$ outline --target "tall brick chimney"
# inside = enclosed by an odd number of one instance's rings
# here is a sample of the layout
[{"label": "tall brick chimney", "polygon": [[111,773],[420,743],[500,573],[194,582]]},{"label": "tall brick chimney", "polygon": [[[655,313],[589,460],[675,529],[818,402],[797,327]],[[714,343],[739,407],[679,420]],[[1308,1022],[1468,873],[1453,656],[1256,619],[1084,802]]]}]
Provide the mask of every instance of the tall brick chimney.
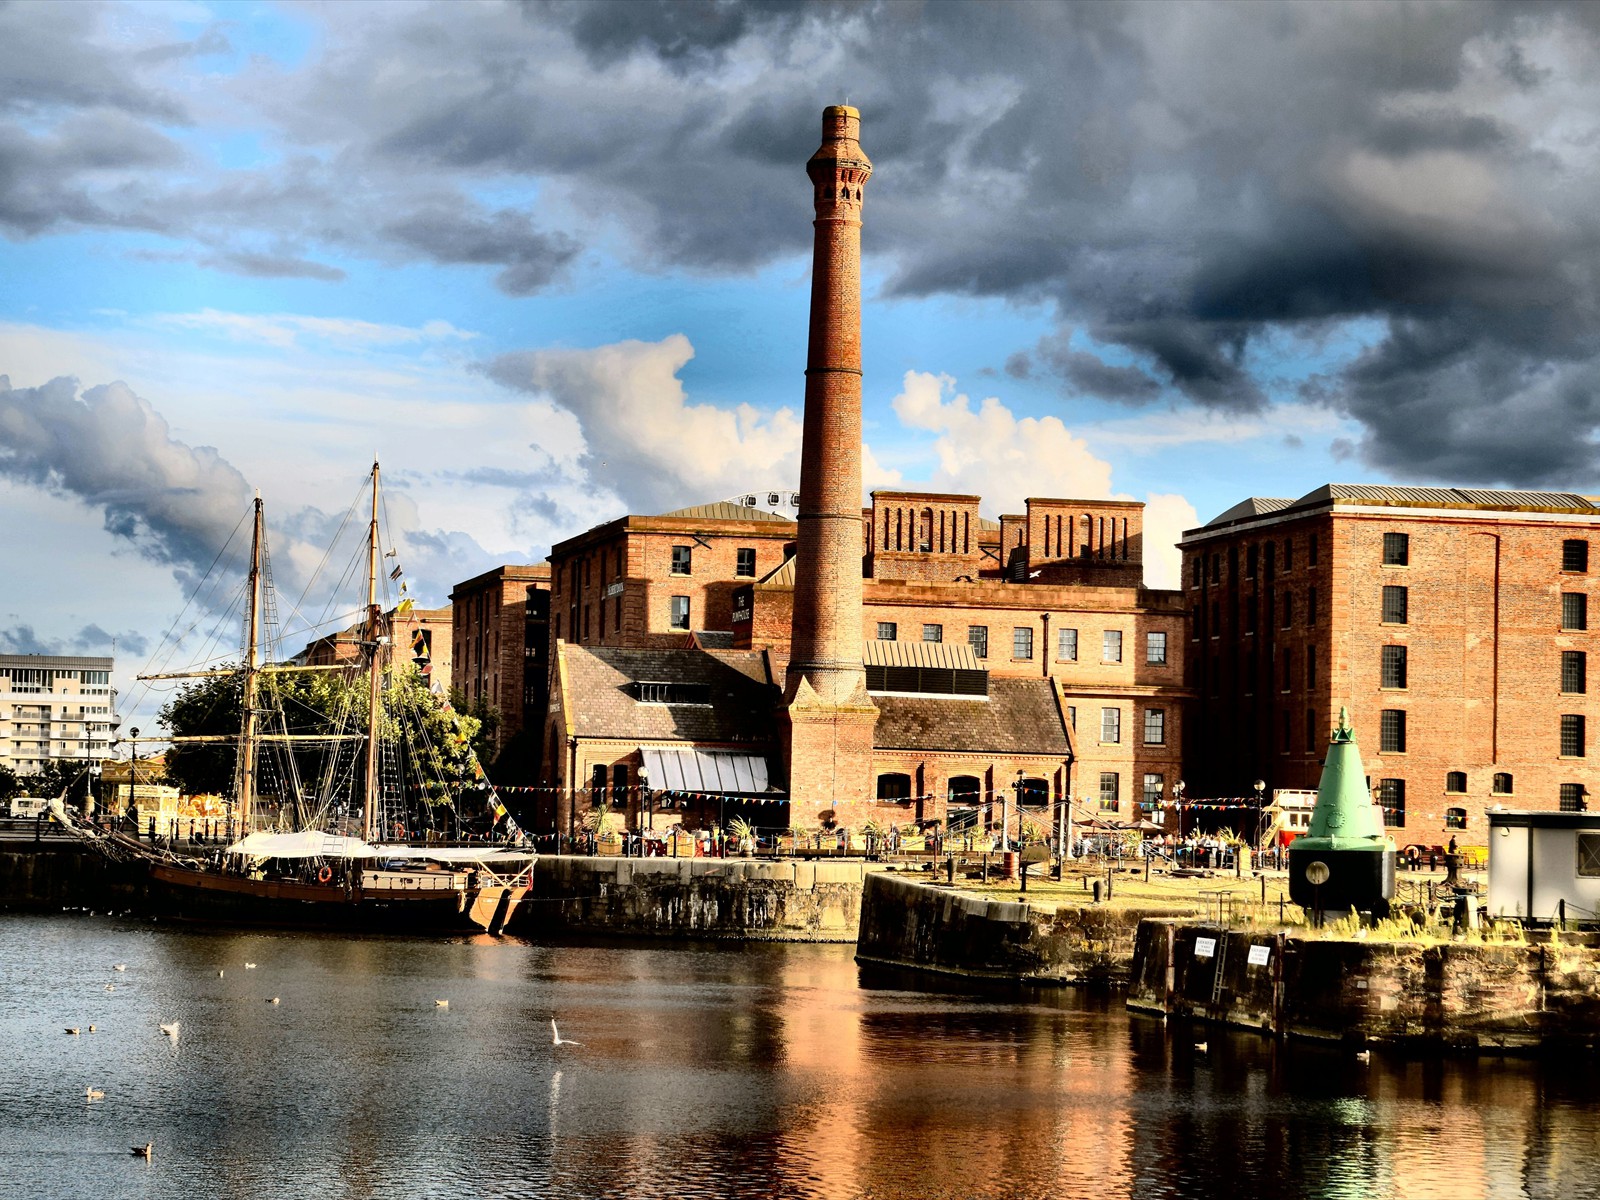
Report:
[{"label": "tall brick chimney", "polygon": [[789,782],[793,816],[799,821],[865,798],[877,710],[867,695],[862,660],[861,298],[860,241],[863,188],[873,168],[858,142],[860,114],[855,108],[839,104],[823,110],[822,146],[807,162],[816,212],[791,651],[786,681]]}]

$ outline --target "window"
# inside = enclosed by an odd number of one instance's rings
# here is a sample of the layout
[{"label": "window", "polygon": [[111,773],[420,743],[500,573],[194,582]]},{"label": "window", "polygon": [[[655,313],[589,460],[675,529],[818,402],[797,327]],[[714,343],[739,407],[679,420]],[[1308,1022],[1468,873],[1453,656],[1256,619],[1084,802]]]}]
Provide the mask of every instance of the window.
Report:
[{"label": "window", "polygon": [[671,562],[671,573],[675,575],[691,575],[692,561],[692,547],[684,545],[674,545],[672,549]]},{"label": "window", "polygon": [[1562,593],[1561,627],[1565,630],[1587,630],[1587,595],[1583,593]]},{"label": "window", "polygon": [[1142,804],[1146,811],[1153,813],[1158,810],[1162,800],[1164,791],[1164,776],[1159,773],[1145,773],[1143,777]]},{"label": "window", "polygon": [[1017,659],[1031,659],[1033,655],[1033,631],[1031,627],[1015,627],[1013,633],[1013,657]]},{"label": "window", "polygon": [[1285,649],[1282,653],[1282,680],[1281,691],[1286,692],[1292,691],[1292,651]]},{"label": "window", "polygon": [[1308,647],[1306,654],[1306,689],[1310,691],[1316,688],[1317,664],[1315,647]]},{"label": "window", "polygon": [[1405,780],[1392,778],[1379,780],[1378,800],[1383,816],[1383,823],[1386,827],[1403,828],[1405,824]]},{"label": "window", "polygon": [[1585,757],[1585,719],[1583,715],[1565,714],[1560,717],[1560,757]]},{"label": "window", "polygon": [[664,704],[690,704],[709,705],[712,701],[710,684],[668,681],[635,681],[629,686],[634,698],[641,703]]},{"label": "window", "polygon": [[1466,809],[1459,807],[1451,807],[1446,810],[1445,817],[1445,828],[1452,830],[1465,830],[1467,826],[1467,816]]},{"label": "window", "polygon": [[1103,632],[1103,647],[1102,660],[1107,663],[1118,663],[1122,662],[1123,636],[1120,630],[1108,630]]},{"label": "window", "polygon": [[1316,717],[1314,709],[1307,709],[1305,715],[1305,745],[1308,753],[1314,751],[1317,743],[1316,734]]},{"label": "window", "polygon": [[1584,694],[1586,690],[1586,653],[1582,651],[1562,651],[1561,656],[1561,692],[1567,694]]},{"label": "window", "polygon": [[1061,628],[1058,632],[1058,653],[1057,657],[1059,661],[1075,662],[1078,658],[1078,630],[1071,628]]},{"label": "window", "polygon": [[1022,778],[1017,785],[1017,802],[1019,807],[1032,808],[1044,808],[1050,804],[1050,787],[1047,781],[1041,778]]},{"label": "window", "polygon": [[1163,632],[1148,632],[1146,639],[1146,656],[1147,664],[1154,665],[1164,665],[1167,661],[1167,634]]},{"label": "window", "polygon": [[690,600],[688,596],[676,595],[671,597],[670,606],[670,627],[675,630],[688,630],[690,626]]},{"label": "window", "polygon": [[1402,645],[1386,645],[1381,648],[1381,687],[1388,689],[1405,689],[1407,685],[1407,647]]},{"label": "window", "polygon": [[1382,590],[1382,622],[1386,624],[1408,624],[1408,589],[1403,586],[1385,585]]},{"label": "window", "polygon": [[968,642],[977,658],[986,659],[988,655],[988,630],[986,626],[968,626]]},{"label": "window", "polygon": [[897,624],[893,622],[877,622],[877,640],[884,641],[897,641]]},{"label": "window", "polygon": [[1258,549],[1254,544],[1247,548],[1245,578],[1253,579],[1257,576]]},{"label": "window", "polygon": [[881,801],[909,801],[911,794],[911,777],[904,773],[887,773],[877,776],[877,799]]},{"label": "window", "polygon": [[1401,533],[1384,533],[1383,538],[1383,564],[1387,566],[1408,566],[1409,554],[1409,535]]},{"label": "window", "polygon": [[1151,708],[1145,710],[1144,719],[1144,744],[1149,745],[1165,745],[1165,709]]},{"label": "window", "polygon": [[1581,539],[1570,539],[1563,541],[1562,560],[1562,570],[1572,572],[1587,572],[1588,566],[1588,541]]},{"label": "window", "polygon": [[1213,552],[1210,556],[1210,582],[1215,583],[1220,582],[1220,554]]},{"label": "window", "polygon": [[939,624],[923,624],[922,629],[922,641],[926,643],[943,643],[943,626]]},{"label": "window", "polygon": [[1319,549],[1319,541],[1318,534],[1314,532],[1309,535],[1308,544],[1308,565],[1313,566],[1318,565],[1319,557],[1318,553]]},{"label": "window", "polygon": [[1114,772],[1101,772],[1099,778],[1099,803],[1102,811],[1117,811],[1120,805],[1119,775]]},{"label": "window", "polygon": [[752,547],[743,547],[736,550],[736,577],[742,577],[753,578],[756,573],[756,550]]},{"label": "window", "polygon": [[1076,706],[1068,706],[1068,721],[1073,730],[1076,731],[1077,711]]},{"label": "window", "polygon": [[1286,709],[1281,712],[1281,743],[1279,749],[1281,753],[1289,753],[1292,748],[1291,742],[1292,736],[1290,713]]},{"label": "window", "polygon": [[1584,877],[1600,876],[1600,834],[1588,833],[1578,833],[1577,838],[1577,875]]},{"label": "window", "polygon": [[1258,607],[1257,598],[1253,595],[1247,598],[1244,632],[1248,634],[1253,634],[1257,631],[1258,617]]},{"label": "window", "polygon": [[592,767],[591,774],[591,805],[596,808],[601,807],[604,803],[607,780],[607,767],[602,764],[597,764]]},{"label": "window", "polygon": [[1120,743],[1120,709],[1115,707],[1107,707],[1102,709],[1101,743]]},{"label": "window", "polygon": [[628,794],[630,770],[628,764],[618,764],[612,768],[611,800],[614,807],[625,807],[628,799]]},{"label": "window", "polygon": [[1513,774],[1502,772],[1493,774],[1492,783],[1492,793],[1498,795],[1509,795],[1514,794],[1514,783]]},{"label": "window", "polygon": [[1382,710],[1380,721],[1380,752],[1393,753],[1403,753],[1406,749],[1406,710]]},{"label": "window", "polygon": [[1316,586],[1310,586],[1307,591],[1306,622],[1307,626],[1315,626],[1317,622],[1318,596],[1318,590]]},{"label": "window", "polygon": [[1284,629],[1292,628],[1294,598],[1292,593],[1287,591],[1282,592],[1281,603],[1281,613],[1280,626]]},{"label": "window", "polygon": [[1283,554],[1282,569],[1284,573],[1288,573],[1292,572],[1293,566],[1293,554],[1294,546],[1293,539],[1286,537],[1283,544]]},{"label": "window", "polygon": [[1457,771],[1447,772],[1445,787],[1445,791],[1452,794],[1465,793],[1467,789],[1467,776],[1465,772]]},{"label": "window", "polygon": [[1583,784],[1577,783],[1564,783],[1559,785],[1559,811],[1566,812],[1581,812],[1586,811],[1586,790]]},{"label": "window", "polygon": [[1197,587],[1201,585],[1203,572],[1203,557],[1198,555],[1192,560],[1192,585]]}]

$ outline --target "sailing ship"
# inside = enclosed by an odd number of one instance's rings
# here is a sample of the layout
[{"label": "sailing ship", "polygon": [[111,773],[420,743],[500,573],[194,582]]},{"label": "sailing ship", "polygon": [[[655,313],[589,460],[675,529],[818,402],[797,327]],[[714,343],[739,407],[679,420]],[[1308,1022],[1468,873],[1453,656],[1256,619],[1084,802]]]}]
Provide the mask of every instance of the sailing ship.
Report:
[{"label": "sailing ship", "polygon": [[[172,919],[268,926],[415,932],[501,932],[529,888],[534,854],[472,759],[480,784],[472,789],[503,834],[499,843],[414,845],[393,837],[405,829],[394,817],[396,779],[384,779],[384,656],[392,640],[379,598],[379,465],[373,462],[367,548],[365,614],[353,663],[331,666],[267,663],[262,652],[265,532],[261,498],[254,500],[251,561],[246,598],[240,729],[237,735],[173,737],[174,743],[237,741],[233,808],[238,820],[238,839],[208,856],[94,826],[70,821],[68,825],[108,856],[144,869],[153,914]],[[276,671],[348,670],[365,677],[365,728],[292,733],[262,682]],[[314,792],[299,779],[293,751],[315,745],[327,748],[324,786],[338,775],[359,776],[359,818],[344,816],[351,805],[334,800],[326,785]],[[260,792],[264,749],[278,750],[275,804],[265,805]],[[140,679],[180,679],[219,674],[203,671],[140,675]],[[411,754],[412,765],[439,759],[433,747]],[[274,809],[273,828],[257,827],[263,807]],[[395,723],[402,734],[422,735],[403,721]]]}]

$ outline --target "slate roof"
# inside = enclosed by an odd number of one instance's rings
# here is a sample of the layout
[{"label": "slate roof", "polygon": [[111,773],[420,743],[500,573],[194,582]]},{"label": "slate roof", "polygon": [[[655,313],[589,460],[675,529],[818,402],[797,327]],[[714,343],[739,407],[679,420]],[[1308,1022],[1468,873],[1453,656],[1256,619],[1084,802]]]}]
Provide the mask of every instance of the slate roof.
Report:
[{"label": "slate roof", "polygon": [[1573,512],[1600,514],[1600,507],[1592,498],[1573,493],[1353,484],[1326,484],[1297,499],[1251,497],[1233,506],[1207,523],[1208,528],[1283,511],[1317,507],[1341,501],[1359,503],[1452,508]]},{"label": "slate roof", "polygon": [[692,506],[660,514],[662,518],[729,520],[794,524],[792,519],[761,509],[739,505],[726,500],[712,503]]},{"label": "slate roof", "polygon": [[881,710],[874,736],[875,746],[884,750],[949,751],[986,755],[1029,754],[1065,758],[1069,752],[1068,737],[1051,682],[1041,678],[1014,679],[990,676],[990,695],[987,701],[962,698],[873,695],[873,703]]},{"label": "slate roof", "polygon": [[[562,645],[561,651],[566,680],[568,715],[577,736],[697,743],[772,743],[777,736],[776,713],[783,697],[767,676],[765,657],[761,652],[687,649],[653,650]],[[637,702],[627,688],[635,681],[707,684],[711,693],[711,704],[662,704]]]},{"label": "slate roof", "polygon": [[1228,509],[1213,519],[1208,525],[1217,525],[1245,518],[1264,515],[1281,510],[1295,502],[1285,498],[1250,497]]},{"label": "slate roof", "polygon": [[873,639],[863,641],[863,662],[869,666],[919,666],[976,671],[985,669],[984,664],[978,660],[970,644],[964,641],[959,642],[892,641]]}]

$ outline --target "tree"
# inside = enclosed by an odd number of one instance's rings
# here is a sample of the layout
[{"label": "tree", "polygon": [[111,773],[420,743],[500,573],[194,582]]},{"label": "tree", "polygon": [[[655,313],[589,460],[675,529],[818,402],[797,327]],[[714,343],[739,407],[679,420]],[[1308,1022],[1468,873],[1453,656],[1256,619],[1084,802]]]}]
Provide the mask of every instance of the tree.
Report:
[{"label": "tree", "polygon": [[15,796],[24,794],[24,786],[19,776],[8,766],[0,763],[0,801],[6,801]]},{"label": "tree", "polygon": [[[159,720],[173,736],[236,736],[240,728],[243,682],[241,673],[235,672],[183,682],[174,697],[160,710]],[[177,743],[166,754],[166,780],[186,795],[227,794],[232,792],[235,772],[236,748],[233,742],[205,743]]]},{"label": "tree", "polygon": [[50,759],[37,774],[21,778],[22,787],[30,794],[46,798],[53,798],[65,795],[69,801],[82,798],[85,788],[89,762],[81,759]]}]

